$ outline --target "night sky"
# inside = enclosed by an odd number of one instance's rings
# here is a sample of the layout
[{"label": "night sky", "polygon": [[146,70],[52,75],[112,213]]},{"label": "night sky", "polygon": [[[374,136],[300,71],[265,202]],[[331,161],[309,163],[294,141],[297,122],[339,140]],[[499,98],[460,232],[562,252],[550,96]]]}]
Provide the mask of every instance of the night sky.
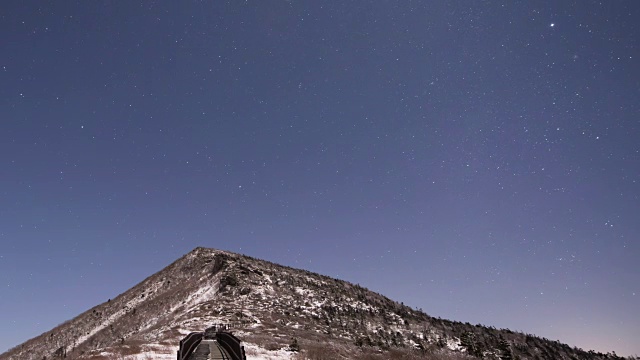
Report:
[{"label": "night sky", "polygon": [[0,24],[0,352],[41,333],[122,292],[199,245],[233,251],[351,281],[435,316],[532,333],[587,349],[626,355],[640,354],[640,30],[640,1],[550,1],[546,2],[478,1],[155,1],[66,1],[44,2],[2,0]]}]

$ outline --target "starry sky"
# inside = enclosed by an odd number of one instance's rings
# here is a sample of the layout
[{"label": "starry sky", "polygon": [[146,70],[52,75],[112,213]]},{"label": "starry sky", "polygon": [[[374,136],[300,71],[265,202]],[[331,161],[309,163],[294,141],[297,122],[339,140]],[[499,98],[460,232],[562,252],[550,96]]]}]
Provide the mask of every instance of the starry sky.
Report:
[{"label": "starry sky", "polygon": [[199,245],[233,251],[351,281],[435,316],[533,333],[583,348],[626,355],[640,354],[640,125],[640,4],[636,1],[488,1],[305,1],[301,0],[195,1],[119,1],[43,2],[6,0],[0,14],[0,352],[41,333],[122,292]]}]

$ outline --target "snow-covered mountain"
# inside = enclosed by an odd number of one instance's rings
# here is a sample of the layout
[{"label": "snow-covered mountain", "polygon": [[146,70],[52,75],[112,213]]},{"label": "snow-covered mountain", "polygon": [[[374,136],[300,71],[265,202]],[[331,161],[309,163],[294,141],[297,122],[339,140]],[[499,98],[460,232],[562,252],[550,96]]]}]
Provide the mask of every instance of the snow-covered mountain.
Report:
[{"label": "snow-covered mountain", "polygon": [[587,352],[556,342],[525,334],[434,318],[357,285],[306,271],[287,267],[242,255],[214,249],[197,248],[119,296],[97,306],[45,333],[0,355],[0,360],[49,359],[63,358],[72,359],[175,359],[179,341],[188,333],[202,330],[215,323],[231,323],[235,333],[244,343],[248,359],[458,359],[471,358],[510,359],[615,359],[616,355]]}]

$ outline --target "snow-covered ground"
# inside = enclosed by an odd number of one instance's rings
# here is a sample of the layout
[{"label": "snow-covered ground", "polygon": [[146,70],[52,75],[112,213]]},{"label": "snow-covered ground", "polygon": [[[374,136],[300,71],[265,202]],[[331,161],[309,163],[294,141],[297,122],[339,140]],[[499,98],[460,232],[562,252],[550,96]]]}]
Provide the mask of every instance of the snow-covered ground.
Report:
[{"label": "snow-covered ground", "polygon": [[294,353],[282,349],[274,351],[270,351],[253,344],[243,343],[247,357],[247,359],[256,360],[288,360],[293,359]]},{"label": "snow-covered ground", "polygon": [[154,344],[148,344],[140,353],[136,354],[126,355],[122,356],[106,351],[101,352],[97,355],[109,358],[127,360],[172,360],[176,358],[175,347],[166,346]]},{"label": "snow-covered ground", "polygon": [[[100,356],[117,359],[128,360],[173,360],[177,356],[175,355],[176,347],[166,346],[154,344],[148,344],[140,353],[122,356],[113,353],[108,351],[104,351],[98,354]],[[293,359],[295,353],[282,349],[273,351],[265,349],[255,344],[246,343],[242,342],[247,355],[247,359],[252,360],[289,360]]]}]

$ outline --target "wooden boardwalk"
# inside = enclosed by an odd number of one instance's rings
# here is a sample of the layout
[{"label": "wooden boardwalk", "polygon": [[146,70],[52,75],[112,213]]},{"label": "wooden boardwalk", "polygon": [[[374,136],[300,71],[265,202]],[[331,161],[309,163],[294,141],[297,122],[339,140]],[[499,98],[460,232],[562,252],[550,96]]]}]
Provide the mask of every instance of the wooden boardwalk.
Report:
[{"label": "wooden boardwalk", "polygon": [[232,358],[229,355],[220,345],[217,341],[208,339],[206,339],[201,341],[201,342],[196,349],[188,359],[189,360],[227,360]]}]

